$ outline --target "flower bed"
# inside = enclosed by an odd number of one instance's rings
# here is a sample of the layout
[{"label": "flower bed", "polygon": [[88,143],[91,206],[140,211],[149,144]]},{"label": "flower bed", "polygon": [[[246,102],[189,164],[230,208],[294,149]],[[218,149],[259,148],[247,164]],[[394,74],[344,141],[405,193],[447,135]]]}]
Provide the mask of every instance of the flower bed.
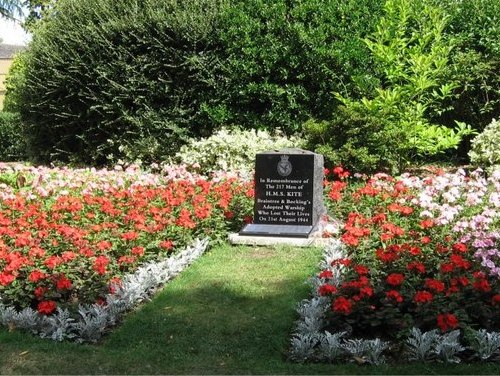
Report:
[{"label": "flower bed", "polygon": [[[145,173],[134,167],[125,170],[117,169],[113,171],[89,169],[74,170],[3,166],[0,189],[0,302],[3,308],[10,307],[17,312],[28,308],[40,315],[50,316],[64,311],[71,315],[84,305],[100,304],[104,306],[109,305],[110,297],[122,287],[124,277],[135,273],[141,265],[162,262],[197,239],[208,237],[215,241],[224,237],[230,229],[241,228],[241,218],[247,218],[251,208],[253,191],[251,184],[235,178],[220,176],[215,180],[189,174],[182,168],[169,167],[158,173]],[[9,325],[8,315],[3,314],[3,323]]]},{"label": "flower bed", "polygon": [[[326,184],[330,210],[346,219],[339,243],[327,250],[328,258],[315,280],[315,298],[302,304],[300,311],[302,319],[292,343],[292,357],[299,360],[324,358],[332,361],[351,357],[374,363],[382,361],[384,352],[396,359],[419,359],[440,358],[447,361],[457,361],[466,357],[494,358],[500,346],[500,290],[500,252],[498,248],[500,236],[500,170],[486,180],[479,169],[467,176],[463,170],[451,175],[442,173],[424,178],[403,175],[399,180],[380,173],[361,184],[349,185],[345,179]],[[478,350],[472,350],[477,342],[489,348],[488,356]]]}]

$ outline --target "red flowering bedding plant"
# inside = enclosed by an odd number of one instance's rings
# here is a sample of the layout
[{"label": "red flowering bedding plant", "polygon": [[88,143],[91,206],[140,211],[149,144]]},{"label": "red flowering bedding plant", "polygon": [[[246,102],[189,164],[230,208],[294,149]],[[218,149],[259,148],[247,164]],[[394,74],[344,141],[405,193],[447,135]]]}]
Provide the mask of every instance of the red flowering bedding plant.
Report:
[{"label": "red flowering bedding plant", "polygon": [[79,304],[107,303],[103,300],[127,273],[132,273],[139,265],[166,257],[189,244],[195,239],[209,237],[214,240],[220,239],[231,229],[240,228],[242,218],[247,218],[251,208],[253,190],[250,183],[231,178],[209,179],[191,175],[184,171],[165,171],[161,174],[145,173],[134,167],[124,171],[55,169],[27,167],[16,170],[8,169],[1,174],[0,195],[0,304],[19,310],[30,307],[44,315],[51,315],[59,307],[76,310]]},{"label": "red flowering bedding plant", "polygon": [[[326,318],[327,324],[324,329],[333,332],[345,331],[355,338],[379,338],[392,341],[407,337],[412,328],[419,328],[422,332],[436,329],[442,333],[462,328],[462,333],[467,333],[467,329],[499,331],[500,327],[500,256],[499,247],[500,201],[500,173],[487,179],[479,174],[468,176],[462,171],[455,175],[440,173],[424,178],[417,178],[406,175],[398,180],[382,173],[348,184],[347,176],[341,168],[332,173],[336,180],[324,183],[329,210],[344,219],[341,240],[347,252],[346,257],[335,258],[319,275],[318,295],[329,298],[330,303]],[[340,281],[333,276],[336,268],[343,269]]]}]

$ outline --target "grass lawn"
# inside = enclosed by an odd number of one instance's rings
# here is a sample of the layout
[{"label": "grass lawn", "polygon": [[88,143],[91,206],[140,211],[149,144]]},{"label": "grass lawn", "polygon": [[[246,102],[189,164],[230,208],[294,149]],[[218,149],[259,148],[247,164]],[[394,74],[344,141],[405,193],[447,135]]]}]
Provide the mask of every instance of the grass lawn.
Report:
[{"label": "grass lawn", "polygon": [[58,343],[33,337],[29,334],[0,329],[0,374],[500,374],[500,366],[489,363],[466,365],[418,364],[374,367],[353,365],[299,364],[286,362],[286,353],[289,343],[289,336],[296,320],[295,305],[307,296],[310,287],[303,282],[315,271],[322,254],[322,249],[281,247],[273,248],[222,245],[215,247],[168,285],[153,301],[127,316],[123,324],[97,345],[80,345],[72,343]]}]

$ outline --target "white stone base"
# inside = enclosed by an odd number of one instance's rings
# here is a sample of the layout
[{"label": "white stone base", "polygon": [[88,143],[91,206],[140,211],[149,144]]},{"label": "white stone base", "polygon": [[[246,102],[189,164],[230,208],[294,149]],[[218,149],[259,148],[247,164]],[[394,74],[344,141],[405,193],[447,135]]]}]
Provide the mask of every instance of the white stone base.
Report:
[{"label": "white stone base", "polygon": [[298,247],[323,247],[327,245],[333,238],[310,237],[306,238],[282,237],[256,236],[244,236],[237,233],[233,233],[229,235],[229,242],[234,245],[245,245],[260,246],[283,245],[288,245]]}]

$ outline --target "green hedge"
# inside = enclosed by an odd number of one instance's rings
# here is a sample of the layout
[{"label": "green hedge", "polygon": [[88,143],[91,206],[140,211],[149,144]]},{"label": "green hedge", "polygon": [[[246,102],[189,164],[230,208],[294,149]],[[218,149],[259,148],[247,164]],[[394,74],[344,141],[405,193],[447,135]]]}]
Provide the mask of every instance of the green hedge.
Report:
[{"label": "green hedge", "polygon": [[206,0],[169,1],[136,0],[116,1],[106,0],[61,0],[53,17],[42,24],[35,34],[26,57],[26,78],[15,90],[19,110],[26,126],[33,157],[42,162],[56,160],[81,163],[104,164],[121,159],[155,159],[178,149],[191,130],[195,133],[200,132],[196,107],[214,92],[213,72],[218,60],[214,53],[214,36],[222,1]]},{"label": "green hedge", "polygon": [[0,162],[20,161],[26,159],[26,150],[27,146],[25,140],[22,130],[20,118],[19,114],[4,111],[0,111]]},{"label": "green hedge", "polygon": [[42,162],[54,161],[103,164],[123,159],[155,161],[174,154],[189,137],[207,137],[223,125],[237,124],[244,128],[281,129],[290,134],[300,129],[302,123],[311,117],[323,118],[336,108],[330,93],[337,91],[356,96],[372,89],[375,80],[371,73],[371,62],[366,47],[360,39],[372,29],[380,9],[381,0],[315,0],[301,1],[277,0],[272,2],[261,0],[143,0],[59,0],[54,14],[37,29],[26,57],[25,76],[12,91],[27,132],[33,157]]}]

